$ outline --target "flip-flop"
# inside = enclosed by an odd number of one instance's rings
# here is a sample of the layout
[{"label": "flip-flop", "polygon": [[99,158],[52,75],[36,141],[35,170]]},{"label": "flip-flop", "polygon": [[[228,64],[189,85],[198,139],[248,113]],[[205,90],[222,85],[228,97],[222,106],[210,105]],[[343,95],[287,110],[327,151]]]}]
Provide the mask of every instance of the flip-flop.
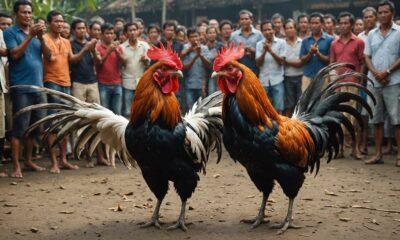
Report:
[{"label": "flip-flop", "polygon": [[383,164],[384,162],[382,158],[375,158],[368,160],[363,163],[368,164],[372,164],[370,165],[375,164]]}]

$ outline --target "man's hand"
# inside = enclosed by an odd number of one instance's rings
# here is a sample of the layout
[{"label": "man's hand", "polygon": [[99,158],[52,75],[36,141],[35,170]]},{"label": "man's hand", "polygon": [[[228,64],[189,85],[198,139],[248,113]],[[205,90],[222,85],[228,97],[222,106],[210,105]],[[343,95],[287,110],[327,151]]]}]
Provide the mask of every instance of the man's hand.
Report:
[{"label": "man's hand", "polygon": [[148,62],[148,60],[145,55],[142,55],[140,59],[140,61],[141,61],[143,65],[147,66]]},{"label": "man's hand", "polygon": [[196,42],[194,46],[193,47],[194,50],[197,56],[199,56],[201,53],[201,47],[199,43],[200,42]]},{"label": "man's hand", "polygon": [[272,50],[272,45],[269,43],[265,42],[263,46],[264,50],[267,52],[271,52]]},{"label": "man's hand", "polygon": [[315,44],[311,45],[310,52],[312,54],[317,54],[319,51],[317,43],[313,43]]},{"label": "man's hand", "polygon": [[386,86],[389,82],[388,78],[389,74],[385,71],[374,71],[373,74],[378,82],[383,86]]},{"label": "man's hand", "polygon": [[32,38],[36,36],[40,35],[40,37],[42,36],[45,30],[45,26],[41,24],[37,23],[38,24],[34,24],[30,27],[28,35]]}]

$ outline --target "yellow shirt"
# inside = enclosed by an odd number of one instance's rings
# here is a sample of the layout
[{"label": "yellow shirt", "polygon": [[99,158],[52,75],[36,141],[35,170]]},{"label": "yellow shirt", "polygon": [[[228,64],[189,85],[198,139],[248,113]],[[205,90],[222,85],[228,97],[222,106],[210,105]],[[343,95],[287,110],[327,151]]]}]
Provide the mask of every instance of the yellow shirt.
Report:
[{"label": "yellow shirt", "polygon": [[46,58],[44,58],[44,82],[52,82],[62,86],[67,87],[71,86],[71,82],[70,77],[68,56],[72,51],[70,42],[67,39],[60,37],[61,41],[57,44],[54,38],[49,34],[43,35],[43,39],[45,43],[49,48],[51,52],[52,60],[51,62]]}]

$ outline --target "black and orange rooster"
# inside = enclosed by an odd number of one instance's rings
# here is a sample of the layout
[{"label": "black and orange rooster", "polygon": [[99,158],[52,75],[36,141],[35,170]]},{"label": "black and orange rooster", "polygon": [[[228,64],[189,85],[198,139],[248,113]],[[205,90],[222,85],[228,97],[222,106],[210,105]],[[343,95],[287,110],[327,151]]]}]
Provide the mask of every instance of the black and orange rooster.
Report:
[{"label": "black and orange rooster", "polygon": [[176,190],[182,201],[181,211],[177,222],[168,229],[180,228],[186,232],[185,219],[185,208],[187,199],[190,198],[196,187],[199,180],[198,172],[205,170],[209,154],[215,148],[220,159],[221,155],[222,114],[221,107],[223,96],[222,92],[217,92],[204,99],[199,99],[185,116],[181,117],[180,106],[174,93],[179,89],[178,77],[182,75],[181,70],[182,64],[177,54],[172,51],[169,44],[166,50],[161,43],[161,48],[153,47],[148,51],[148,57],[157,62],[148,69],[142,76],[136,89],[133,103],[131,107],[131,115],[129,120],[114,114],[109,110],[97,104],[89,104],[68,95],[47,88],[36,88],[46,93],[60,97],[69,104],[50,104],[34,105],[20,111],[22,112],[37,109],[56,109],[61,110],[37,122],[29,128],[27,133],[42,124],[48,122],[52,122],[51,126],[45,130],[45,136],[53,130],[58,129],[56,142],[75,130],[83,129],[76,143],[75,155],[78,159],[85,149],[91,155],[98,144],[102,141],[106,146],[107,156],[115,167],[115,154],[119,157],[126,166],[130,167],[137,163],[141,170],[145,181],[158,200],[150,222],[146,223],[142,227],[154,226],[159,228],[159,212],[161,204],[168,190],[169,181],[173,182]]},{"label": "black and orange rooster", "polygon": [[348,66],[343,64],[331,65],[321,70],[300,99],[296,107],[294,116],[290,118],[280,115],[275,111],[264,90],[260,81],[250,69],[236,61],[243,56],[243,50],[240,43],[237,48],[231,46],[220,51],[215,60],[213,68],[213,75],[224,95],[222,117],[224,122],[223,141],[226,148],[233,160],[238,161],[245,167],[251,179],[259,191],[263,192],[263,200],[257,217],[253,220],[244,220],[244,222],[252,223],[255,228],[263,222],[266,203],[269,195],[272,191],[276,179],[289,199],[289,206],[286,218],[282,223],[271,227],[280,229],[278,233],[282,233],[289,228],[297,228],[292,222],[293,203],[304,181],[304,173],[308,171],[312,172],[315,166],[318,174],[321,157],[328,151],[328,163],[334,154],[337,154],[339,145],[343,143],[342,123],[346,127],[354,138],[353,125],[343,113],[348,113],[356,118],[362,127],[361,117],[357,110],[344,103],[350,100],[354,100],[360,103],[371,113],[369,105],[360,97],[351,93],[334,91],[343,86],[352,86],[365,91],[374,99],[371,93],[361,85],[353,83],[336,83],[343,78],[354,75],[361,78],[363,75],[352,72],[342,75],[336,80],[326,85],[324,79],[329,72],[337,67]]}]

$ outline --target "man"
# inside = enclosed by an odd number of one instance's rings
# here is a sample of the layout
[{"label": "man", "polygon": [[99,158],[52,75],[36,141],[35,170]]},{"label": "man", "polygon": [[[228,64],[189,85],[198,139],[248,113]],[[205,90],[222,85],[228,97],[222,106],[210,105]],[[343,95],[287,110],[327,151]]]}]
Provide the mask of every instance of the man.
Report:
[{"label": "man", "polygon": [[276,110],[280,113],[282,113],[284,109],[284,101],[285,97],[283,79],[284,81],[284,71],[282,63],[283,63],[283,57],[285,49],[285,41],[275,36],[275,27],[273,23],[266,19],[261,25],[262,32],[265,39],[257,43],[256,48],[256,63],[260,70],[260,79],[265,90],[268,96]]},{"label": "man", "polygon": [[89,35],[89,39],[97,39],[99,41],[101,37],[101,24],[99,22],[95,21],[93,22],[89,25],[89,29],[88,33]]},{"label": "man", "polygon": [[309,18],[307,14],[303,13],[304,14],[300,14],[297,19],[298,27],[298,37],[302,40],[310,35]]},{"label": "man", "polygon": [[119,42],[114,41],[115,37],[114,26],[108,23],[104,23],[101,28],[102,32],[102,40],[100,44],[98,44],[96,48],[99,53],[101,58],[97,65],[97,77],[99,85],[101,104],[112,111],[116,114],[121,115],[122,103],[122,92],[120,72],[119,67],[126,65],[126,59],[124,58],[122,50],[119,46]]},{"label": "man", "polygon": [[216,27],[214,28],[219,29],[219,24],[217,20],[216,19],[212,19],[210,20],[209,21],[209,27]]},{"label": "man", "polygon": [[[19,0],[14,3],[13,10],[15,17],[16,25],[9,28],[4,31],[4,38],[9,54],[10,69],[9,74],[9,86],[22,85],[33,85],[42,87],[43,69],[41,46],[43,44],[42,35],[45,30],[45,26],[41,24],[32,24],[32,5],[29,1]],[[34,141],[34,134],[38,134],[37,132],[25,137],[24,134],[29,125],[44,117],[45,113],[42,111],[31,111],[23,114],[13,120],[12,136],[11,140],[12,156],[14,167],[11,177],[19,178],[23,177],[21,170],[20,161],[21,142],[25,144],[25,168],[37,171],[42,171],[46,169],[32,162],[32,152]],[[46,100],[44,95],[36,90],[28,89],[14,88],[11,93],[12,97],[13,113],[17,112],[21,109],[30,105],[44,103]]]},{"label": "man", "polygon": [[253,21],[253,15],[250,11],[246,10],[241,10],[239,13],[239,22],[240,28],[231,34],[230,42],[234,42],[235,46],[242,42],[245,52],[244,56],[238,61],[245,65],[253,71],[257,76],[259,71],[255,60],[256,46],[257,42],[263,40],[263,36],[260,31],[256,30],[252,25]]},{"label": "man", "polygon": [[70,40],[71,36],[71,27],[69,23],[65,22],[64,22],[62,27],[61,36],[62,37],[66,39]]},{"label": "man", "polygon": [[217,81],[213,79],[209,78],[211,76],[213,63],[217,55],[220,50],[224,45],[219,41],[217,41],[217,35],[218,31],[216,27],[210,27],[212,26],[208,27],[206,32],[207,36],[207,44],[205,45],[207,48],[208,55],[208,59],[210,62],[210,66],[207,70],[207,82],[205,85],[206,89],[203,91],[206,91],[208,95],[218,91]]},{"label": "man", "polygon": [[125,20],[122,18],[118,17],[114,19],[114,33],[121,31],[122,31],[125,23]]},{"label": "man", "polygon": [[2,13],[0,13],[0,30],[4,31],[6,29],[12,26],[12,17],[6,14]]},{"label": "man", "polygon": [[[135,18],[134,22],[137,24],[139,29],[138,30],[139,34],[138,36],[138,40],[143,41],[147,41],[148,39],[148,38],[145,31],[145,24],[143,19],[141,18]],[[124,26],[125,27],[126,23]]]},{"label": "man", "polygon": [[284,21],[285,21],[283,16],[279,13],[277,13],[273,15],[271,19],[274,26],[274,32],[275,37],[283,39],[285,38],[284,27],[283,29]]},{"label": "man", "polygon": [[220,34],[221,38],[221,43],[222,41],[223,45],[227,47],[229,45],[229,41],[233,30],[233,25],[231,21],[229,20],[223,20],[220,22],[219,29]]},{"label": "man", "polygon": [[134,97],[134,93],[139,80],[150,61],[147,56],[147,52],[150,47],[146,42],[138,39],[140,35],[139,28],[139,24],[135,23],[127,23],[124,27],[124,32],[128,39],[129,40],[121,44],[121,48],[124,55],[126,59],[126,66],[122,70],[122,84],[123,96],[122,113],[125,117],[129,118],[131,105]]},{"label": "man", "polygon": [[189,43],[184,46],[184,49],[181,54],[183,61],[183,70],[185,71],[184,80],[184,85],[186,93],[187,108],[190,109],[198,98],[207,94],[203,91],[206,89],[205,87],[207,75],[206,69],[210,67],[210,61],[208,58],[208,51],[206,46],[200,44],[199,34],[195,28],[189,28],[187,31],[187,35]]},{"label": "man", "polygon": [[324,31],[335,39],[339,38],[338,37],[335,32],[336,30],[336,18],[331,14],[329,13],[324,15],[324,22],[323,27]]},{"label": "man", "polygon": [[[5,66],[7,60],[8,59],[4,57],[7,55],[7,51],[5,43],[3,37],[3,32],[0,28],[0,161],[4,161],[4,154],[5,132],[6,131],[5,124],[5,104],[4,93],[8,92],[6,85]],[[6,177],[8,176],[5,171],[1,170],[0,171],[0,178],[2,177]]]},{"label": "man", "polygon": [[301,48],[300,53],[301,60],[304,65],[304,74],[302,80],[302,91],[303,93],[319,70],[326,66],[329,62],[330,46],[334,38],[322,31],[322,27],[324,22],[323,14],[316,12],[310,15],[310,22],[312,35],[304,39],[303,39]]},{"label": "man", "polygon": [[[374,133],[375,147],[376,151],[375,156],[365,162],[367,164],[376,164],[383,163],[382,143],[383,139],[385,114],[389,116],[391,124],[395,126],[395,136],[398,147],[400,145],[400,64],[400,27],[394,24],[393,19],[395,15],[395,8],[393,2],[389,1],[381,1],[378,5],[377,11],[378,13],[378,19],[380,26],[369,32],[364,52],[366,64],[369,70],[368,77],[373,80],[375,86],[368,86],[373,93],[377,101],[377,103],[373,109],[373,117],[371,121],[374,125]],[[397,154],[396,166],[400,168],[400,152],[398,149]]]},{"label": "man", "polygon": [[[339,26],[340,34],[338,39],[334,40],[331,46],[330,55],[330,63],[350,63],[355,67],[354,71],[361,73],[363,73],[364,63],[364,42],[353,34],[352,30],[355,23],[355,18],[350,12],[343,12],[339,14]],[[359,149],[361,138],[361,132],[359,127],[355,120],[351,119],[354,123],[356,131],[356,139],[352,143],[352,151],[350,155],[357,160],[361,160],[363,157]],[[358,89],[351,87],[343,87],[338,90],[352,93],[358,96]],[[339,68],[335,71],[337,75],[341,75],[354,70],[347,68]],[[361,84],[360,79],[355,77],[350,77],[342,80],[341,82],[352,82]],[[345,133],[345,142],[350,142],[350,136],[347,130]],[[350,101],[349,106],[350,104],[353,108],[357,108],[355,101]],[[340,157],[344,157],[344,150],[342,144]]]},{"label": "man", "polygon": [[[74,63],[80,61],[86,52],[93,48],[96,42],[94,41],[82,48],[80,52],[76,54],[73,54],[70,41],[60,36],[63,29],[64,19],[62,13],[55,11],[50,11],[47,16],[47,23],[49,32],[44,35],[43,38],[45,44],[42,46],[44,67],[44,86],[67,94],[71,94],[71,83],[69,67],[69,62]],[[68,162],[66,154],[67,142],[67,137],[60,141],[60,160],[58,163],[57,159],[55,147],[51,147],[56,138],[56,134],[50,134],[48,138],[50,158],[51,158],[52,164],[50,171],[52,173],[60,173],[60,168],[77,170],[79,167]],[[57,98],[52,96],[48,96],[48,102],[54,103],[58,103],[61,101]],[[49,115],[55,112],[53,111],[49,111]]]}]

